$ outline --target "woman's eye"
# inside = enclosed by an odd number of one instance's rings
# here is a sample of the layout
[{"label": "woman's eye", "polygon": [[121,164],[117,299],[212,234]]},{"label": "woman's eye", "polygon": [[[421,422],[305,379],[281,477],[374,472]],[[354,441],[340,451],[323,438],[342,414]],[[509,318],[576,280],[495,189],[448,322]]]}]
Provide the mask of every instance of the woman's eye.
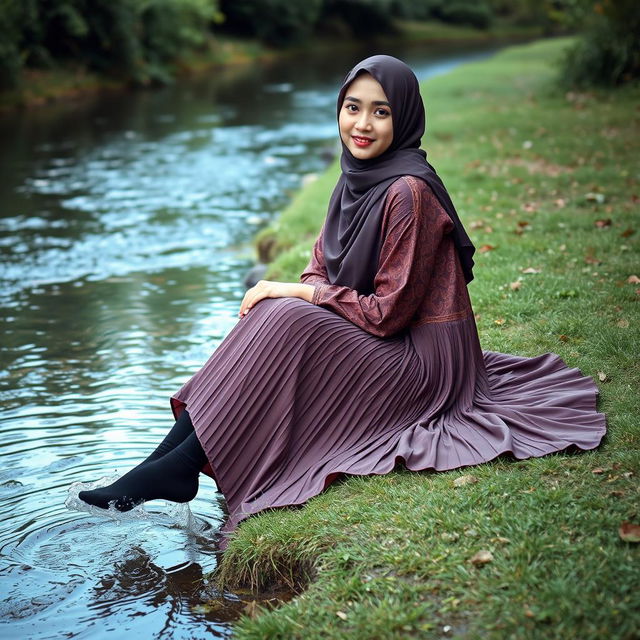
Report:
[{"label": "woman's eye", "polygon": [[[347,104],[345,108],[349,111],[353,112],[357,110],[357,106],[354,104]],[[353,109],[350,108],[354,107],[353,108]]]},{"label": "woman's eye", "polygon": [[387,110],[382,108],[377,110],[378,115],[385,116],[389,115],[389,111],[387,111]]}]

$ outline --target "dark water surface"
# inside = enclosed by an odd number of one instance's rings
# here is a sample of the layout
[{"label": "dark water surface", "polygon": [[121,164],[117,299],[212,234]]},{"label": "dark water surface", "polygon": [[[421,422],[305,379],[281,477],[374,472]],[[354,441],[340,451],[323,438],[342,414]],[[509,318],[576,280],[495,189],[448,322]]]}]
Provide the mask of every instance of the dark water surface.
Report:
[{"label": "dark water surface", "polygon": [[[334,100],[339,83],[353,63],[372,51],[343,50],[330,55],[215,72],[156,91],[118,94],[80,102],[55,104],[0,119],[0,401],[0,636],[10,638],[211,638],[231,635],[226,616],[201,605],[215,594],[203,575],[216,567],[215,537],[225,515],[224,501],[212,481],[203,475],[199,495],[189,506],[153,502],[120,517],[77,510],[77,482],[94,482],[126,471],[148,454],[173,424],[168,398],[199,368],[234,325],[244,290],[242,278],[253,262],[252,237],[286,205],[306,174],[321,171],[337,140]],[[490,52],[436,52],[423,49],[396,51],[424,78]],[[232,603],[240,596],[225,594]]]}]

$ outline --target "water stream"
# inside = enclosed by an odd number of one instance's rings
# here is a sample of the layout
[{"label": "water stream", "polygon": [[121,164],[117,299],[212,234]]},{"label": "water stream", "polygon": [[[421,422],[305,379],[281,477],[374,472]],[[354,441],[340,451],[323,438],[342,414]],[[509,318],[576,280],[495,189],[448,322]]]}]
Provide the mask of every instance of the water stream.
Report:
[{"label": "water stream", "polygon": [[[327,55],[214,72],[155,91],[114,94],[5,115],[0,120],[0,165],[3,177],[0,189],[0,402],[0,636],[14,639],[85,638],[209,638],[230,636],[229,615],[202,605],[215,594],[204,576],[216,567],[215,536],[225,516],[224,500],[212,482],[203,475],[199,495],[189,506],[155,502],[122,515],[78,509],[77,482],[93,482],[125,472],[149,453],[173,423],[168,398],[200,367],[234,324],[244,291],[243,276],[253,263],[252,237],[286,205],[306,174],[322,171],[337,141],[334,96],[347,69],[371,51],[347,49]],[[423,48],[390,51],[406,59],[421,79],[486,54],[490,51],[436,51]],[[231,603],[240,602],[239,594],[221,594]]]}]

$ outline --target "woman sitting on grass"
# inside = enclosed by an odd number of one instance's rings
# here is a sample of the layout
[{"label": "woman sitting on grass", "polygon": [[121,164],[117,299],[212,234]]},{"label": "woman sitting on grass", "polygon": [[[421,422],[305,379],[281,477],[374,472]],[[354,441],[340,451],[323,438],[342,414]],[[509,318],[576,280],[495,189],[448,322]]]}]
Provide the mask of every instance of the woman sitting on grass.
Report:
[{"label": "woman sitting on grass", "polygon": [[576,447],[585,450],[597,447],[606,432],[605,417],[596,411],[597,388],[592,380],[550,353],[532,359],[481,350],[467,286],[472,276],[474,250],[444,186],[420,148],[426,119],[416,76],[401,60],[380,54],[363,60],[350,71],[338,93],[337,110],[342,172],[330,200],[326,218],[299,283],[261,281],[245,293],[238,322],[200,370],[170,400],[177,423],[153,454],[110,486],[81,492],[78,497],[92,505],[125,511],[145,501],[160,498],[184,503],[196,496],[200,471],[212,476],[227,501],[230,515],[223,532],[231,532],[244,517],[268,508],[302,504],[341,475],[388,474],[400,461],[407,469],[443,471],[485,462],[507,453],[520,460]]}]

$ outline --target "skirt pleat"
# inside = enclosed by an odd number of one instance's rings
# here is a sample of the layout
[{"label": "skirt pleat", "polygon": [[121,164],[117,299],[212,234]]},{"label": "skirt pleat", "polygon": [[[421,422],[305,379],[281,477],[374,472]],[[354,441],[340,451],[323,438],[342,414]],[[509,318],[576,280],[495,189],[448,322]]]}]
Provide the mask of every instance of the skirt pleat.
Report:
[{"label": "skirt pleat", "polygon": [[236,324],[202,368],[170,399],[175,416],[187,408],[219,489],[227,501],[230,516],[222,531],[228,535],[246,517],[267,508],[302,504],[342,475],[388,474],[401,461],[409,470],[447,470],[489,461],[504,453],[519,459],[540,456],[574,446],[584,450],[597,447],[606,431],[605,416],[596,411],[597,388],[592,379],[569,367],[554,353],[531,358],[481,351],[473,316],[459,321],[424,323],[390,338],[378,338],[331,311],[296,298],[264,298]]}]

